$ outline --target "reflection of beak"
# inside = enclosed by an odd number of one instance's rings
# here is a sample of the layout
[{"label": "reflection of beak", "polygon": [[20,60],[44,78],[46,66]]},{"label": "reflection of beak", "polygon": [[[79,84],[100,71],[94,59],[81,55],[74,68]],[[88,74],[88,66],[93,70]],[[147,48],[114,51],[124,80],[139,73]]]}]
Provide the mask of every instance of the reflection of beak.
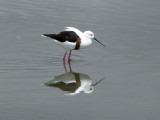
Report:
[{"label": "reflection of beak", "polygon": [[105,77],[99,80],[99,81],[92,85],[95,86],[101,82],[101,81],[105,79]]},{"label": "reflection of beak", "polygon": [[95,40],[103,46],[105,47],[107,47],[95,38],[92,38]]}]

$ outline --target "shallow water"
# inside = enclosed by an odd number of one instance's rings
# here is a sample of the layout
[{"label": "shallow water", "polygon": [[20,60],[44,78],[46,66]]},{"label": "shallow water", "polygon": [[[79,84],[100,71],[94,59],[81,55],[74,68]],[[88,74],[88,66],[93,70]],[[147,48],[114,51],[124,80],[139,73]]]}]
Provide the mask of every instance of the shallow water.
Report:
[{"label": "shallow water", "polygon": [[[40,0],[11,0],[0,1],[0,34],[1,38],[0,43],[0,120],[15,120],[19,119],[24,120],[68,120],[75,119],[80,120],[84,119],[91,120],[152,120],[150,119],[159,120],[160,104],[160,63],[160,33],[160,4],[159,0],[141,0],[137,1],[129,0],[84,0],[76,1],[70,0],[66,1],[58,0],[48,0],[44,1]],[[107,46],[105,48],[94,41],[91,47],[85,50],[73,51],[71,65],[67,61],[64,68],[62,60],[65,51],[50,40],[40,36],[44,33],[57,33],[67,26],[73,26],[83,31],[88,29],[93,31],[97,39]],[[83,90],[74,95],[66,95],[71,91],[63,91],[60,87],[46,86],[45,83],[55,80],[56,76],[65,77],[67,81],[58,80],[64,84],[74,82],[74,87],[79,85],[80,81],[86,85],[92,85],[93,89],[91,93],[86,93]],[[70,87],[65,85],[66,88]]]}]

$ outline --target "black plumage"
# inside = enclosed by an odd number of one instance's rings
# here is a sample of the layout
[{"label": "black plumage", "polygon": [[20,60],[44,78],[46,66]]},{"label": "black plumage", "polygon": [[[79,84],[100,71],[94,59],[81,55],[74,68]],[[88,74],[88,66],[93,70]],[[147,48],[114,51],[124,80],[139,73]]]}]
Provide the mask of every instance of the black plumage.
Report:
[{"label": "black plumage", "polygon": [[75,43],[79,37],[75,32],[71,31],[63,31],[58,34],[43,34],[44,36],[49,37],[56,40],[60,42],[64,42],[67,41]]}]

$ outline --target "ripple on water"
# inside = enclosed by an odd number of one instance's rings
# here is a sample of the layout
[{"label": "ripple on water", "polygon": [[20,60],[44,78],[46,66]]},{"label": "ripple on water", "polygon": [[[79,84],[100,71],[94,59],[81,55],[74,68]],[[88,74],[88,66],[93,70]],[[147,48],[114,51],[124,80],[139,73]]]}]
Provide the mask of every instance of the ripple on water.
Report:
[{"label": "ripple on water", "polygon": [[[63,66],[63,54],[65,53],[57,53],[56,55],[52,56],[46,56],[43,60],[45,61],[42,61],[48,64],[56,66],[54,67],[59,67]],[[85,55],[81,53],[79,54],[72,53],[71,60],[72,67],[73,66],[77,66],[89,64],[89,61]],[[66,56],[66,62],[68,62],[68,56]]]},{"label": "ripple on water", "polygon": [[[21,55],[13,54],[9,54],[4,56],[0,59],[1,61],[0,67],[1,65],[0,71],[3,72],[10,70],[32,70],[49,69],[55,69],[59,67],[63,67],[63,56],[64,52],[57,52],[53,53],[49,52],[44,54],[42,53],[25,53]],[[89,64],[89,61],[85,55],[81,53],[79,54],[75,54],[73,51],[72,56],[72,60],[71,62],[72,66],[77,66]],[[67,64],[67,60],[68,56],[66,56],[66,62]]]}]

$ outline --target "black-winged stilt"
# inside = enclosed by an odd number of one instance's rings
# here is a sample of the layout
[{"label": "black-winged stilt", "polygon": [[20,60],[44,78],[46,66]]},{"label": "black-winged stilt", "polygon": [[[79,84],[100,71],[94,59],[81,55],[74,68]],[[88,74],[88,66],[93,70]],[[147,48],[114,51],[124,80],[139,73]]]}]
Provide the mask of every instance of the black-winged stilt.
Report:
[{"label": "black-winged stilt", "polygon": [[104,45],[100,42],[94,37],[94,33],[90,31],[81,32],[81,31],[73,27],[66,27],[63,31],[57,34],[45,34],[41,35],[44,37],[48,37],[54,39],[54,42],[58,45],[64,48],[66,51],[63,58],[63,62],[65,62],[65,58],[67,54],[67,51],[70,51],[68,58],[68,61],[71,61],[71,52],[72,50],[76,50],[86,48],[92,44],[92,39],[96,40],[98,42],[105,47],[105,45]]}]

